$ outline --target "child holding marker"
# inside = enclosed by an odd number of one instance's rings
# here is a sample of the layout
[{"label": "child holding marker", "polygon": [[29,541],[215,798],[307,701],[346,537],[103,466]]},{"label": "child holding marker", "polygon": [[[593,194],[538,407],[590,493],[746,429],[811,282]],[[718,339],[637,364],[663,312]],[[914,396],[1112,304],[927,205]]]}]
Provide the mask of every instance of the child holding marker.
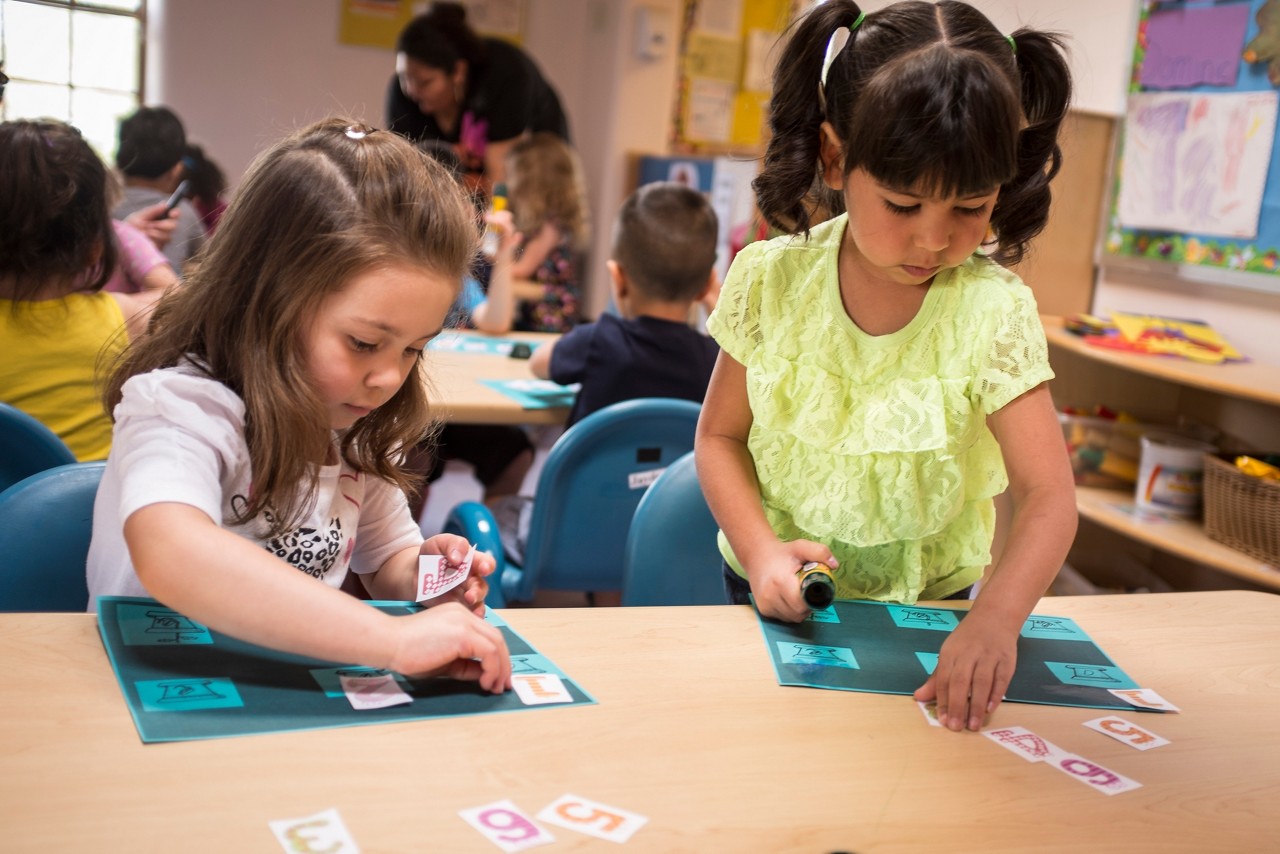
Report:
[{"label": "child holding marker", "polygon": [[1008,488],[1015,507],[1008,541],[969,613],[942,646],[937,667],[915,698],[937,702],[938,718],[951,730],[976,729],[1000,701],[1013,673],[1020,627],[1060,567],[1075,532],[1073,479],[1046,384],[1053,374],[1031,290],[1001,264],[1018,262],[1048,217],[1050,181],[1061,162],[1056,133],[1069,104],[1070,77],[1057,37],[1026,28],[1005,37],[979,12],[963,2],[900,2],[868,14],[848,0],[829,0],[799,20],[777,66],[771,106],[772,137],[755,187],[760,212],[791,236],[749,245],[736,257],[707,328],[722,347],[699,424],[696,450],[700,481],[718,521],[731,601],[754,601],[764,616],[798,622],[809,613],[796,574],[809,561],[828,565],[839,597],[904,602],[966,595],[991,559],[995,496]]},{"label": "child holding marker", "polygon": [[113,447],[97,498],[88,566],[91,608],[98,594],[148,595],[198,621],[249,642],[324,659],[388,668],[407,675],[441,674],[475,681],[496,694],[510,686],[510,660],[501,634],[480,618],[493,558],[477,554],[469,581],[444,598],[454,599],[409,616],[391,617],[338,590],[350,570],[375,598],[413,600],[419,553],[441,553],[457,564],[468,544],[456,535],[423,539],[407,509],[404,489],[413,487],[398,461],[431,427],[419,365],[424,346],[439,331],[478,243],[472,211],[461,190],[444,170],[402,138],[334,118],[299,131],[257,159],[223,218],[198,269],[157,304],[148,336],[131,347],[107,384],[104,398],[115,419]]}]

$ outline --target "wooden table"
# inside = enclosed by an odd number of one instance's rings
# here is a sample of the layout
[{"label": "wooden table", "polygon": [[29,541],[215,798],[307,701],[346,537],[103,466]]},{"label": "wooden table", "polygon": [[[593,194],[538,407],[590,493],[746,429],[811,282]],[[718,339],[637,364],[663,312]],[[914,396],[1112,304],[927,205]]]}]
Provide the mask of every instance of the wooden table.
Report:
[{"label": "wooden table", "polygon": [[[568,407],[526,410],[515,400],[479,382],[483,380],[534,379],[526,360],[497,355],[436,350],[428,350],[425,357],[429,399],[436,412],[449,423],[472,424],[563,424],[568,416]],[[495,337],[539,344],[559,339],[557,334],[515,332]],[[483,334],[473,331],[457,333],[478,336]]]},{"label": "wooden table", "polygon": [[[280,851],[267,823],[336,808],[363,852],[498,851],[458,816],[459,810],[509,798],[531,815],[566,792],[647,815],[650,819],[622,851],[824,852],[1273,851],[1280,848],[1280,745],[1274,714],[1280,706],[1280,596],[1243,591],[1047,598],[1036,611],[1074,618],[1133,678],[1182,707],[1181,715],[1124,714],[1173,742],[1143,753],[1081,726],[1101,710],[1004,704],[992,723],[1026,726],[1047,739],[1144,784],[1142,789],[1107,797],[1043,764],[1032,764],[978,735],[930,728],[909,697],[778,687],[754,616],[746,607],[504,610],[504,619],[600,700],[593,706],[173,744],[140,744],[90,615],[0,615],[0,847],[9,852],[91,850]],[[616,850],[610,843],[551,827],[557,841],[545,851]]]}]

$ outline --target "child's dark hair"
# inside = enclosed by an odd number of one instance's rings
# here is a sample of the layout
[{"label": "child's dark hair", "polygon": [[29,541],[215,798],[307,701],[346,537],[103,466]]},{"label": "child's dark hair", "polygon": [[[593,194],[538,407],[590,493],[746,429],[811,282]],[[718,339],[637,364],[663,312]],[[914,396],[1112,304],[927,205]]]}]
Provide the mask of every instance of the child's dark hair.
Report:
[{"label": "child's dark hair", "polygon": [[190,181],[191,196],[208,204],[214,204],[227,189],[226,177],[217,163],[206,156],[202,147],[195,144],[188,144],[183,158],[184,178]]},{"label": "child's dark hair", "polygon": [[76,128],[55,120],[16,120],[0,124],[0,278],[8,280],[6,291],[16,301],[32,299],[54,280],[83,282],[76,290],[98,291],[106,284],[117,263],[117,251],[108,202],[108,172],[106,166]]},{"label": "child's dark hair", "polygon": [[[449,281],[455,293],[478,245],[474,216],[461,188],[437,163],[398,135],[335,117],[304,128],[262,154],[250,168],[219,225],[181,288],[171,289],[156,306],[147,335],[134,343],[108,381],[103,398],[110,413],[130,376],[191,361],[242,398],[253,481],[248,502],[238,513],[243,521],[270,509],[274,534],[286,529],[305,509],[308,493],[297,485],[317,482],[314,461],[323,459],[332,439],[323,403],[314,395],[308,370],[307,331],[325,299],[343,289],[354,277],[387,265],[407,266]],[[354,468],[410,489],[413,479],[398,467],[402,452],[420,442],[433,428],[423,379],[416,369],[390,400],[344,432],[341,453]]]},{"label": "child's dark hair", "polygon": [[694,189],[675,182],[658,182],[642,186],[624,202],[615,221],[611,256],[638,290],[650,298],[671,302],[696,300],[706,289],[716,256],[718,218],[706,198]]},{"label": "child's dark hair", "polygon": [[186,152],[186,136],[182,121],[167,107],[142,107],[120,123],[116,165],[126,176],[154,179],[161,177],[182,160]]},{"label": "child's dark hair", "polygon": [[843,212],[843,196],[826,188],[820,180],[821,123],[829,121],[844,147],[843,174],[862,168],[881,184],[894,189],[921,188],[941,196],[980,194],[1001,188],[990,222],[1000,245],[992,257],[1004,264],[1017,263],[1047,220],[1050,198],[1049,184],[1061,164],[1057,133],[1070,103],[1071,83],[1059,36],[1023,27],[1006,38],[984,15],[966,3],[944,0],[936,4],[911,0],[866,14],[830,67],[824,88],[825,110],[819,88],[826,47],[836,30],[852,26],[863,12],[852,0],[831,0],[814,8],[794,25],[775,72],[770,118],[772,132],[761,175],[753,182],[760,211],[772,225],[790,233],[806,233],[820,218],[817,211]]},{"label": "child's dark hair", "polygon": [[451,72],[459,60],[467,62],[469,66],[476,66],[484,60],[484,42],[467,23],[465,7],[458,3],[448,2],[433,2],[427,12],[412,19],[398,35],[395,51],[429,66]]}]

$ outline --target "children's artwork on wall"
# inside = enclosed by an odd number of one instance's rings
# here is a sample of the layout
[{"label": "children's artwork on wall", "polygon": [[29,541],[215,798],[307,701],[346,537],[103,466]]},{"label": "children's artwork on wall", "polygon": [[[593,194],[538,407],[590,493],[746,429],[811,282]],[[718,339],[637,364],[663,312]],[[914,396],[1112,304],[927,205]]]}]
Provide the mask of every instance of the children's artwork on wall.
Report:
[{"label": "children's artwork on wall", "polygon": [[1104,265],[1135,267],[1209,283],[1280,293],[1280,155],[1274,143],[1278,95],[1262,53],[1256,50],[1268,18],[1265,11],[1280,0],[1254,0],[1195,4],[1146,0],[1141,8],[1128,106],[1118,147],[1110,212],[1103,230]]},{"label": "children's artwork on wall", "polygon": [[1253,238],[1257,235],[1262,196],[1272,152],[1277,109],[1276,92],[1226,93],[1141,93],[1131,96],[1123,150],[1119,220],[1124,227],[1194,232],[1227,237]]}]

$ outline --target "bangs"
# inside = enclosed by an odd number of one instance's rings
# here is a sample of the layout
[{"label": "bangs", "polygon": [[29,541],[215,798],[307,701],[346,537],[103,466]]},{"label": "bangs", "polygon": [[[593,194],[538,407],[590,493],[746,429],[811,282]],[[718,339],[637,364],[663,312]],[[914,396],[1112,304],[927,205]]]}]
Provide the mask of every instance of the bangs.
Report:
[{"label": "bangs", "polygon": [[1013,179],[1016,173],[1018,135],[1023,120],[1019,100],[1007,77],[984,56],[973,52],[926,48],[887,64],[869,79],[853,109],[852,128],[856,129],[846,142],[845,173],[861,167],[885,187],[942,198],[987,194]]}]

